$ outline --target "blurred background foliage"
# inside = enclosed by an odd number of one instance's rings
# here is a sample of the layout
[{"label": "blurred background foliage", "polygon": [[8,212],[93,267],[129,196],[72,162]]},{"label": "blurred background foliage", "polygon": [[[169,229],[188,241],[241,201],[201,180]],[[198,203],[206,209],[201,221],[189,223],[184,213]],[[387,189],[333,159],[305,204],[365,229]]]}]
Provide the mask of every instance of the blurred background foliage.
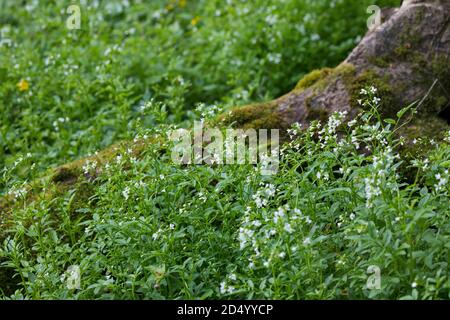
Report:
[{"label": "blurred background foliage", "polygon": [[[399,5],[400,0],[251,0],[179,0],[41,1],[0,0],[0,27],[2,38],[11,40],[12,46],[0,46],[0,167],[6,167],[29,152],[30,163],[35,163],[37,172],[94,152],[119,140],[132,138],[142,103],[151,99],[164,102],[168,107],[170,122],[181,124],[190,118],[192,109],[199,103],[220,104],[226,107],[274,98],[291,90],[302,76],[313,69],[338,65],[366,32],[367,6],[376,4],[382,7]],[[66,28],[67,8],[72,4],[78,4],[81,10],[81,30],[70,30]],[[152,120],[144,120],[144,126],[152,126]],[[28,174],[26,170],[21,173],[24,179]]]}]

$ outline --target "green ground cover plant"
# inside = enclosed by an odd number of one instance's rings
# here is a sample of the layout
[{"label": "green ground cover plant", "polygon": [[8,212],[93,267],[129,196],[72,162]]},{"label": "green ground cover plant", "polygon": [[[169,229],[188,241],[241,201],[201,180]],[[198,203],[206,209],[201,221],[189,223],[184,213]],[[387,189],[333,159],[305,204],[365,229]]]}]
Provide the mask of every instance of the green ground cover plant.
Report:
[{"label": "green ground cover plant", "polygon": [[[309,127],[294,125],[285,133],[290,139],[280,147],[280,165],[276,175],[262,176],[259,165],[177,165],[171,161],[171,142],[164,137],[174,128],[189,128],[195,120],[212,121],[235,106],[272,99],[293,89],[302,76],[317,68],[336,66],[357,43],[366,30],[368,1],[274,0],[80,1],[82,20],[81,30],[66,30],[67,2],[34,0],[19,8],[14,1],[0,1],[0,28],[14,44],[0,47],[0,194],[14,201],[14,210],[0,229],[0,299],[450,299],[449,265],[450,223],[449,197],[450,131],[435,141],[418,138],[411,142],[427,154],[398,155],[406,140],[399,134],[404,123],[419,116],[414,103],[389,119],[380,117],[381,90],[370,84],[355,97],[366,110],[350,121],[347,113],[335,113],[325,121],[313,121]],[[73,181],[70,169],[44,180],[49,169],[92,154],[115,143],[118,149],[103,162],[82,159],[80,178]],[[68,286],[73,268],[80,270],[80,285]],[[29,200],[30,183],[41,182],[40,191]],[[144,144],[139,152],[120,141]],[[379,286],[372,287],[371,276],[380,274]],[[385,0],[375,4],[395,6],[400,2]]]}]

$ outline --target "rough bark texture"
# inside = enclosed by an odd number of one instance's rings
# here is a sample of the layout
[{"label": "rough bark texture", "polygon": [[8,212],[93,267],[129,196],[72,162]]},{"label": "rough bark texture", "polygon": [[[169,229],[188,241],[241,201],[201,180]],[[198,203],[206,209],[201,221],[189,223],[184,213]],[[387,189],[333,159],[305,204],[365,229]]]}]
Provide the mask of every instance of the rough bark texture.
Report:
[{"label": "rough bark texture", "polygon": [[[444,121],[438,117],[448,105],[450,100],[450,59],[450,1],[416,1],[405,1],[400,9],[387,9],[383,11],[383,23],[375,29],[370,31],[342,64],[334,69],[324,69],[314,71],[301,80],[295,90],[269,103],[235,109],[232,114],[223,118],[228,123],[234,122],[241,126],[273,127],[284,128],[295,122],[299,122],[306,126],[313,119],[325,119],[332,113],[338,111],[348,111],[351,117],[361,111],[357,103],[359,90],[366,85],[374,85],[378,87],[382,100],[381,113],[386,116],[394,116],[400,109],[413,102],[427,97],[421,104],[419,111],[421,118],[428,117],[439,126],[444,126]],[[261,110],[269,110],[265,114]]]}]

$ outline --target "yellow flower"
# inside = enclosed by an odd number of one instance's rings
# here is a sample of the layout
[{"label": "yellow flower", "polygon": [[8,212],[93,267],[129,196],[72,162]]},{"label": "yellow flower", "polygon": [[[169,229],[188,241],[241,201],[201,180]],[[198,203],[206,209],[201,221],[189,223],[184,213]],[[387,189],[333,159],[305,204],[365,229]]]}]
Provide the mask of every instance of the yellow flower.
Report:
[{"label": "yellow flower", "polygon": [[200,17],[198,16],[194,17],[191,21],[191,25],[193,26],[196,26],[200,21]]},{"label": "yellow flower", "polygon": [[185,0],[179,0],[179,7],[184,8],[186,6],[186,2],[188,1]]},{"label": "yellow flower", "polygon": [[21,91],[27,91],[29,88],[29,84],[27,80],[21,79],[17,85],[17,86],[20,92]]}]

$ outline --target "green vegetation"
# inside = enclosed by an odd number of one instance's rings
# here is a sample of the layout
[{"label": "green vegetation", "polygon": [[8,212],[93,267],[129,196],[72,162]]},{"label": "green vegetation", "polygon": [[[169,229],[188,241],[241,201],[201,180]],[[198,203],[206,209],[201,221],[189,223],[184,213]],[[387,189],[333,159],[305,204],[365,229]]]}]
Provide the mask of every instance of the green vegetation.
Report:
[{"label": "green vegetation", "polygon": [[[449,262],[450,131],[443,120],[419,118],[413,105],[396,114],[389,113],[392,89],[374,73],[367,72],[354,79],[354,66],[339,64],[366,30],[366,8],[372,1],[273,0],[111,1],[82,5],[82,30],[66,30],[66,4],[32,2],[21,8],[13,1],[0,2],[0,28],[7,26],[13,47],[0,46],[0,298],[8,299],[347,299],[351,298],[450,299]],[[249,128],[282,128],[289,141],[282,145],[278,174],[263,176],[258,165],[175,165],[171,159],[172,144],[165,136],[171,129],[191,126],[193,121],[201,119],[213,124]],[[349,122],[345,113],[318,115],[308,128],[286,127],[271,103],[263,103],[291,90],[320,89],[326,77],[343,77],[352,95],[352,103],[363,111],[357,118]],[[430,123],[429,130],[443,132],[433,141],[426,141],[419,130],[425,121]],[[381,288],[367,287],[373,268],[381,270]],[[80,287],[68,286],[73,266],[80,269]],[[442,61],[433,61],[436,72],[448,72]],[[399,1],[376,1],[380,5],[398,5]],[[403,126],[410,121],[418,126]]]},{"label": "green vegetation", "polygon": [[[314,121],[308,130],[289,129],[293,141],[283,147],[279,172],[273,176],[261,176],[259,168],[249,165],[201,166],[172,166],[166,144],[149,144],[137,158],[128,148],[118,148],[118,155],[105,165],[87,160],[83,166],[83,177],[56,197],[41,199],[21,208],[22,199],[17,195],[17,207],[1,252],[9,271],[14,270],[21,289],[12,298],[119,298],[123,299],[160,298],[272,298],[295,299],[366,298],[394,298],[447,299],[449,292],[448,271],[449,209],[449,187],[450,131],[442,143],[434,143],[427,156],[409,162],[409,166],[417,170],[415,181],[407,186],[397,170],[402,161],[394,151],[402,142],[394,137],[401,119],[379,122],[372,90],[368,88],[362,98],[371,111],[350,122],[345,122],[345,114],[335,114],[323,126]],[[82,272],[80,289],[71,289],[65,285],[66,270],[72,265],[78,265]],[[381,290],[369,290],[366,286],[369,266],[378,266],[382,274]],[[359,151],[363,148],[371,152],[364,154]]]},{"label": "green vegetation", "polygon": [[[228,107],[269,100],[290,91],[303,75],[314,69],[337,65],[355,45],[366,29],[366,7],[374,1],[343,1],[291,0],[286,1],[266,0],[247,1],[235,0],[226,1],[216,0],[94,1],[88,5],[81,1],[81,30],[66,29],[67,9],[71,1],[32,1],[26,6],[18,6],[14,0],[3,0],[0,4],[0,29],[4,30],[2,37],[10,39],[14,46],[0,46],[0,167],[10,166],[21,156],[31,153],[37,172],[43,172],[52,166],[60,165],[91,154],[120,140],[133,139],[138,125],[149,127],[155,125],[151,118],[141,118],[140,106],[151,99],[164,102],[167,106],[171,122],[181,125],[185,120],[193,120],[191,111],[198,103],[219,104]],[[375,1],[380,6],[399,4],[394,0]],[[27,170],[20,178],[32,179]],[[7,187],[0,184],[0,193]]]}]

